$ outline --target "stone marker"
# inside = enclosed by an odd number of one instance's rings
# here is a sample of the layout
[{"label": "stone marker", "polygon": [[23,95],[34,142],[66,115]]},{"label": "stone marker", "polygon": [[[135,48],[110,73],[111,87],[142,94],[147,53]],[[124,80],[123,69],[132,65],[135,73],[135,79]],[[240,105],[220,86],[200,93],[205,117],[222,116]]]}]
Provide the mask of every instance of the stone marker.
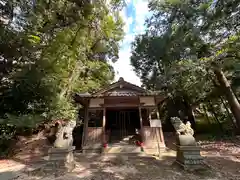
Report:
[{"label": "stone marker", "polygon": [[56,135],[56,139],[53,147],[49,149],[48,153],[48,157],[46,158],[47,162],[38,167],[34,168],[26,172],[30,175],[46,176],[51,175],[60,176],[67,172],[71,172],[75,167],[75,164],[73,152],[75,148],[76,147],[72,146],[73,141],[72,132],[75,126],[76,126],[76,122],[74,121],[68,121],[63,123],[59,121],[58,122],[58,129]]},{"label": "stone marker", "polygon": [[203,159],[201,155],[200,154],[200,147],[196,142],[194,137],[193,136],[194,132],[189,121],[185,124],[178,118],[174,117],[170,119],[176,131],[177,137],[175,147],[176,145],[177,153],[176,162],[182,167],[187,170],[191,170],[202,169],[203,167]]},{"label": "stone marker", "polygon": [[72,132],[75,126],[76,126],[76,122],[74,121],[69,121],[64,124],[62,122],[58,121],[58,129],[56,135],[56,139],[52,148],[50,148],[48,152],[47,163],[42,166],[39,168],[35,169],[29,173],[42,173],[46,175],[47,174],[53,174],[56,176],[58,176],[66,172],[70,172],[75,168],[75,164],[73,152],[76,148],[71,144],[73,143]]},{"label": "stone marker", "polygon": [[75,163],[74,159],[73,150],[75,150],[75,147],[73,146],[67,149],[55,148],[51,148],[48,153],[49,153],[48,164],[48,168],[57,168],[58,171],[61,170],[65,171],[70,172],[75,168]]},{"label": "stone marker", "polygon": [[72,145],[73,141],[72,132],[74,128],[76,125],[76,121],[69,121],[63,126],[61,122],[58,122],[58,129],[56,135],[56,139],[54,143],[54,147],[49,150],[49,156],[48,160],[50,163],[48,164],[52,164],[54,165],[53,168],[62,169],[68,171],[66,172],[70,172],[75,168],[75,164],[73,152],[75,149],[74,145],[73,147]]}]

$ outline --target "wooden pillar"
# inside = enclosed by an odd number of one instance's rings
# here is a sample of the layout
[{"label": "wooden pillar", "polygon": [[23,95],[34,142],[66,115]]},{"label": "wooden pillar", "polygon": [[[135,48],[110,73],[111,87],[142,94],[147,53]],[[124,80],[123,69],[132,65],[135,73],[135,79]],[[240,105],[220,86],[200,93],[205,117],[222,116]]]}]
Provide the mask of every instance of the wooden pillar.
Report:
[{"label": "wooden pillar", "polygon": [[106,109],[104,106],[103,112],[103,116],[102,129],[102,142],[103,144],[106,143],[105,134],[106,120]]},{"label": "wooden pillar", "polygon": [[140,135],[143,143],[145,140],[143,129],[143,122],[141,110],[142,109],[140,105],[139,107],[139,111],[140,125]]},{"label": "wooden pillar", "polygon": [[139,106],[139,113],[140,123],[140,127],[142,131],[143,123],[143,122],[141,110],[141,106]]},{"label": "wooden pillar", "polygon": [[[162,129],[162,123],[161,123],[160,132],[160,139],[163,144],[165,144],[164,139],[164,137]],[[161,122],[160,116],[159,110],[157,105],[156,108],[157,117]]]},{"label": "wooden pillar", "polygon": [[88,138],[87,135],[88,137],[87,133],[88,127],[89,115],[88,111],[89,107],[88,109],[89,105],[89,100],[88,102],[85,106],[84,109],[85,107],[84,112],[84,123],[83,132],[82,143],[82,147],[86,145],[87,139]]},{"label": "wooden pillar", "polygon": [[156,111],[157,117],[160,121],[160,116],[157,105],[156,107]]},{"label": "wooden pillar", "polygon": [[152,109],[148,108],[148,112],[149,124],[151,120],[151,110]]}]

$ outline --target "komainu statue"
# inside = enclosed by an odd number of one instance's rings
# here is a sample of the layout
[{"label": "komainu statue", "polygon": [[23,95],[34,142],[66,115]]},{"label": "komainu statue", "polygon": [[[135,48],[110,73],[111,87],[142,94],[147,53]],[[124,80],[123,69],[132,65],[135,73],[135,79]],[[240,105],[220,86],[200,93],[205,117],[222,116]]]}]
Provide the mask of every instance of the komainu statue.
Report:
[{"label": "komainu statue", "polygon": [[76,124],[76,121],[68,121],[65,123],[64,123],[60,121],[56,122],[58,123],[58,129],[56,135],[56,139],[54,143],[54,147],[59,148],[67,148],[65,149],[72,147],[73,141],[72,133],[74,128],[75,128]]},{"label": "komainu statue", "polygon": [[76,121],[72,121],[56,120],[58,121],[54,122],[57,126],[56,139],[54,143],[54,147],[49,148],[48,153],[48,159],[47,163],[40,167],[40,172],[44,172],[45,174],[49,173],[54,174],[57,176],[63,172],[65,173],[65,171],[70,172],[75,168],[75,163],[73,151],[75,150],[75,147],[71,145],[73,145],[73,141],[72,132],[74,128],[76,125]]},{"label": "komainu statue", "polygon": [[171,122],[173,125],[177,135],[176,140],[176,147],[177,153],[176,160],[177,164],[178,164],[185,169],[193,170],[196,169],[201,169],[203,164],[203,159],[200,154],[200,147],[196,142],[195,138],[193,137],[194,133],[193,129],[191,128],[191,124],[192,123],[188,122],[185,124],[177,117],[171,117]]},{"label": "komainu statue", "polygon": [[194,133],[193,129],[191,127],[191,123],[189,121],[185,124],[179,119],[181,118],[176,117],[172,117],[171,120],[171,122],[173,126],[176,131],[177,137],[177,144],[182,145],[196,145],[196,142],[194,136],[193,138]]},{"label": "komainu statue", "polygon": [[171,119],[171,123],[172,123],[178,135],[192,135],[193,137],[194,133],[194,132],[192,128],[191,129],[191,124],[188,120],[185,125],[183,122],[179,119],[181,118],[176,117],[172,117]]}]

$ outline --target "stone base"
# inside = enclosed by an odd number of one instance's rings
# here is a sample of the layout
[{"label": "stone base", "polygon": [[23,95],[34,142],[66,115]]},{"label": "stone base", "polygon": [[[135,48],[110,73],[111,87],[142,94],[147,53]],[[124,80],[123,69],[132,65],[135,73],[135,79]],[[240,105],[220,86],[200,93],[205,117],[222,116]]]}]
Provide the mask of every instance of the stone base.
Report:
[{"label": "stone base", "polygon": [[97,144],[87,145],[83,146],[82,151],[84,153],[97,153],[97,154],[102,152],[102,144],[100,143],[95,143]]},{"label": "stone base", "polygon": [[123,153],[122,154],[126,153],[129,154],[134,153],[132,154],[137,154],[142,152],[141,149],[141,147],[135,145],[131,145],[125,144],[127,145],[115,144],[109,144],[106,148],[102,148],[102,153],[108,154],[112,154],[121,153],[119,154]]},{"label": "stone base", "polygon": [[158,155],[162,153],[163,152],[165,152],[166,148],[164,141],[163,143],[161,143],[152,141],[152,142],[145,143],[143,147],[143,151],[147,154],[152,155]]},{"label": "stone base", "polygon": [[180,166],[187,170],[190,170],[203,169],[204,167],[203,157],[200,154],[200,146],[183,146],[175,145],[177,150],[177,154],[176,161]]},{"label": "stone base", "polygon": [[144,153],[151,155],[159,155],[164,152],[166,151],[166,147],[162,147],[158,148],[143,148]]},{"label": "stone base", "polygon": [[194,137],[191,135],[179,135],[176,137],[176,141],[178,145],[183,146],[197,146],[197,144]]},{"label": "stone base", "polygon": [[70,172],[75,168],[75,163],[74,159],[73,150],[75,150],[75,147],[73,146],[67,149],[55,148],[51,148],[48,153],[49,153],[48,160],[47,168],[52,168],[58,170],[60,169],[65,171]]},{"label": "stone base", "polygon": [[99,149],[82,149],[82,153],[85,154],[89,154],[87,153],[92,154],[98,154],[102,153],[102,148],[97,148]]},{"label": "stone base", "polygon": [[176,160],[175,163],[177,165],[184,169],[184,170],[189,171],[201,170],[205,170],[206,168],[204,164],[199,165],[197,164],[192,165],[194,164],[189,165],[191,164],[183,164],[180,162]]}]

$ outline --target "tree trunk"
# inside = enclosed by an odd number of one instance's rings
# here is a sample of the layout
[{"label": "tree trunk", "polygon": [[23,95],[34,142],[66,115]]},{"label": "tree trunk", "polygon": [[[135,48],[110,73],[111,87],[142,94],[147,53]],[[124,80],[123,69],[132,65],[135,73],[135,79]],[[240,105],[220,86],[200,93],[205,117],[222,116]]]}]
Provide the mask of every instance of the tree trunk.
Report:
[{"label": "tree trunk", "polygon": [[211,124],[211,123],[210,119],[208,115],[207,109],[204,104],[203,106],[202,104],[202,107],[204,111],[205,116],[209,124]]},{"label": "tree trunk", "polygon": [[189,106],[188,113],[188,120],[191,124],[191,126],[195,131],[196,129],[196,125],[195,118],[193,110],[191,106]]},{"label": "tree trunk", "polygon": [[231,110],[233,114],[236,121],[238,127],[238,131],[240,131],[240,105],[235,95],[232,90],[228,81],[222,70],[219,67],[215,66],[214,68],[214,72],[220,85],[221,89],[224,93],[229,104]]},{"label": "tree trunk", "polygon": [[232,123],[233,127],[235,131],[237,130],[237,126],[232,117],[226,104],[224,101],[225,100],[221,97],[220,96],[221,101],[225,108],[229,118]]},{"label": "tree trunk", "polygon": [[218,118],[213,106],[210,100],[209,99],[208,103],[210,107],[210,110],[214,116],[217,123],[218,123],[219,127],[220,130],[223,135],[224,131],[224,130],[222,125]]},{"label": "tree trunk", "polygon": [[174,131],[174,130],[173,126],[171,122],[171,117],[179,117],[178,111],[178,107],[176,102],[173,100],[175,99],[169,98],[166,103],[167,103],[166,106],[167,110],[167,114],[165,126],[165,131],[170,131],[168,132],[172,131],[170,132]]},{"label": "tree trunk", "polygon": [[195,131],[196,129],[196,125],[195,118],[191,104],[189,102],[187,97],[185,95],[183,98],[183,102],[185,107],[185,111],[187,116],[187,122],[188,120],[191,124],[191,126]]}]

